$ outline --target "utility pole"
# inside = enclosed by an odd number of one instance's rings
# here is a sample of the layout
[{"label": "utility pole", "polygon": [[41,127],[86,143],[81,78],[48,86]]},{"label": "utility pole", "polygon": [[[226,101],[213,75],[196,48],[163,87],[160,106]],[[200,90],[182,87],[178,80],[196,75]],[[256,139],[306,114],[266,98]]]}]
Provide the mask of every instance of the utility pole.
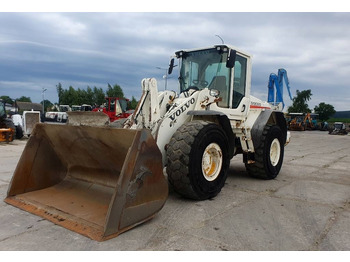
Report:
[{"label": "utility pole", "polygon": [[168,73],[168,69],[166,68],[156,67],[156,68],[161,70],[165,70],[165,75],[163,77],[165,80],[165,90],[167,90],[167,85]]},{"label": "utility pole", "polygon": [[44,99],[44,92],[48,90],[44,88],[42,88],[42,97],[43,105],[42,110],[43,116],[45,114],[44,109],[45,108],[44,105],[45,104]]}]

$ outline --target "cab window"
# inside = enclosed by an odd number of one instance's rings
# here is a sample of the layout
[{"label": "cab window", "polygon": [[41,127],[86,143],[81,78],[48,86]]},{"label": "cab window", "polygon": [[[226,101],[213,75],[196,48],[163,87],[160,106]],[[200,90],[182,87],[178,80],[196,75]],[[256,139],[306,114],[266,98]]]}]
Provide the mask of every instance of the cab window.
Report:
[{"label": "cab window", "polygon": [[214,63],[207,67],[205,76],[206,80],[209,84],[209,89],[215,89],[219,91],[220,92],[219,96],[222,100],[218,102],[218,106],[228,108],[229,106],[229,89],[230,69],[226,67],[226,62],[221,62],[219,63]]},{"label": "cab window", "polygon": [[237,54],[234,69],[234,76],[233,91],[234,89],[233,95],[233,99],[232,108],[236,108],[239,106],[240,102],[245,95],[246,78],[247,64],[247,59],[238,55]]}]

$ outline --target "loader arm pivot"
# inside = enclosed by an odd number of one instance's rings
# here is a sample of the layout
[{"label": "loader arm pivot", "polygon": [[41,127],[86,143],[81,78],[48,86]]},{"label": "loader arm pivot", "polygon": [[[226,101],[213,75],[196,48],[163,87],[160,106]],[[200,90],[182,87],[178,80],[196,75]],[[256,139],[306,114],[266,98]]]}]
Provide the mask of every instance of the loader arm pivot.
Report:
[{"label": "loader arm pivot", "polygon": [[157,121],[160,117],[160,111],[159,106],[157,84],[155,78],[149,78],[147,79],[143,79],[141,83],[142,89],[142,95],[139,102],[137,107],[132,116],[126,121],[124,125],[125,127],[140,128],[144,128],[153,129]]}]

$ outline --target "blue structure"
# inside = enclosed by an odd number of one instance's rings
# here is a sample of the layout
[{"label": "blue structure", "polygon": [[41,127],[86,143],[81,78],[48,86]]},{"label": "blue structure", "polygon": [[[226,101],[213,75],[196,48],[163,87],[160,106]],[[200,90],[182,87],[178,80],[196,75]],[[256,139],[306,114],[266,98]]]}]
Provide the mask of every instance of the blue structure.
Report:
[{"label": "blue structure", "polygon": [[[292,101],[292,98],[290,90],[289,81],[287,75],[287,71],[283,68],[278,70],[278,75],[271,73],[269,78],[268,89],[268,102],[277,105],[277,104],[282,102],[283,107],[281,108],[283,109],[285,105],[283,99],[283,80],[284,78],[289,95],[289,96]],[[276,93],[274,88],[276,85]]]}]

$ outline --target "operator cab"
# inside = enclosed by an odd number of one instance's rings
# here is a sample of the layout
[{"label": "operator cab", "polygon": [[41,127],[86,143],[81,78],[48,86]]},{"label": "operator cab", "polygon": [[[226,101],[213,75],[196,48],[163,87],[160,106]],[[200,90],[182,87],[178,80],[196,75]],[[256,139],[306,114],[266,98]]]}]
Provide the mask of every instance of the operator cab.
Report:
[{"label": "operator cab", "polygon": [[115,112],[116,117],[117,116],[120,115],[126,111],[127,109],[127,102],[125,99],[121,99],[114,97],[107,97],[106,99],[106,103],[105,103],[108,110],[106,111]]},{"label": "operator cab", "polygon": [[[224,45],[220,45],[212,48],[189,51],[180,51],[176,52],[176,57],[180,59],[180,74],[179,79],[180,89],[180,93],[187,92],[192,89],[195,90],[201,90],[205,88],[211,89],[219,91],[218,97],[222,98],[218,103],[218,107],[229,108],[237,108],[241,100],[246,94],[247,63],[247,59],[239,54],[234,50]],[[173,60],[172,59],[168,72],[171,73],[174,66]]]}]

